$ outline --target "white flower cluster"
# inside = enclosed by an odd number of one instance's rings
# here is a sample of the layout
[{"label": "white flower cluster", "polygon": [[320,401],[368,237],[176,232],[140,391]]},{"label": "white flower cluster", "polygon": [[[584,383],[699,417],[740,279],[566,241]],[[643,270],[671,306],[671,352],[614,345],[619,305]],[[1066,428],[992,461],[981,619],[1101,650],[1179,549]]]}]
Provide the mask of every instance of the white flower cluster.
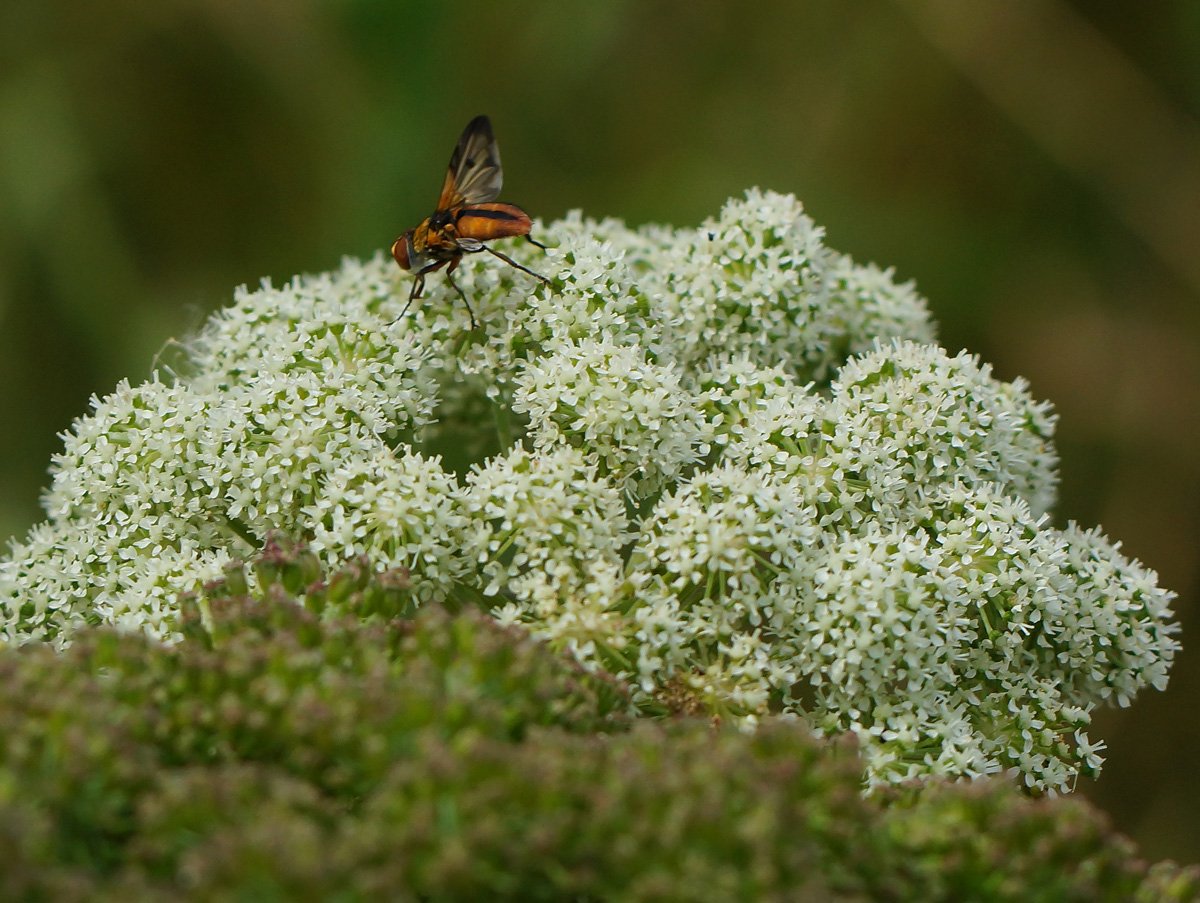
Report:
[{"label": "white flower cluster", "polygon": [[1055,492],[1054,417],[1018,383],[1000,383],[976,359],[937,348],[923,300],[889,274],[831,251],[793,197],[752,191],[697,229],[640,228],[574,216],[535,230],[552,250],[510,249],[521,263],[555,278],[554,291],[482,254],[466,258],[456,275],[483,323],[476,332],[450,286],[432,276],[426,300],[401,319],[409,279],[381,257],[282,287],[239,293],[190,346],[190,372],[115,391],[76,424],[55,464],[46,520],[0,564],[0,624],[7,639],[67,641],[77,625],[108,621],[172,637],[178,593],[219,575],[228,558],[248,554],[274,529],[302,538],[332,563],[365,552],[380,566],[408,567],[418,600],[471,601],[632,682],[646,712],[669,706],[752,724],[767,715],[802,718],[822,733],[855,732],[873,783],[1018,770],[1032,787],[1062,788],[1100,768],[1099,748],[1084,734],[1093,706],[1109,698],[1123,705],[1144,686],[1164,687],[1176,645],[1168,591],[1099,534],[1047,523]]}]

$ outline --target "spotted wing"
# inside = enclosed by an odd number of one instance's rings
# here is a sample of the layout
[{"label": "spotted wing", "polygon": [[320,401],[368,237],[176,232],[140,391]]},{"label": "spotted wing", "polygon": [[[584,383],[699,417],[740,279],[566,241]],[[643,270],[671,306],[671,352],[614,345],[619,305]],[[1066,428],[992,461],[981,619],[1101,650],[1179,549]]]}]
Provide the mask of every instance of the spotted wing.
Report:
[{"label": "spotted wing", "polygon": [[494,200],[499,195],[502,184],[501,160],[488,116],[481,115],[472,120],[463,132],[452,156],[437,207],[439,211],[459,206],[486,203]]}]

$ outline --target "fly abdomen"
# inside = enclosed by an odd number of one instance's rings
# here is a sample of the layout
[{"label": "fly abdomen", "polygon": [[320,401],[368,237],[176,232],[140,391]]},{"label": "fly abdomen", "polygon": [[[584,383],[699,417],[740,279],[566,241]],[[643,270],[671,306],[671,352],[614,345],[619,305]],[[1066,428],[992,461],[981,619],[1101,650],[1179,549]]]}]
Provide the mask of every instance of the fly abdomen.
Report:
[{"label": "fly abdomen", "polygon": [[516,206],[502,203],[488,203],[461,207],[456,209],[456,222],[458,234],[463,237],[484,241],[513,236],[528,235],[531,229],[531,220],[525,212]]}]

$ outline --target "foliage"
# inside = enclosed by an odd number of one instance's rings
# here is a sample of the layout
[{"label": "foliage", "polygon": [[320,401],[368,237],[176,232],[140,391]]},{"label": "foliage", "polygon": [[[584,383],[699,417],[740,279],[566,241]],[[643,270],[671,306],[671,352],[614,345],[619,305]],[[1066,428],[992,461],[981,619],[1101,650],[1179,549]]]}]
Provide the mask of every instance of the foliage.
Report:
[{"label": "foliage", "polygon": [[242,568],[185,602],[180,641],[172,645],[112,628],[84,628],[64,653],[39,644],[0,651],[0,834],[7,842],[0,897],[29,901],[405,900],[854,901],[1166,901],[1198,899],[1200,872],[1163,864],[1149,870],[1086,804],[1060,799],[1030,799],[1003,781],[931,785],[864,797],[852,741],[817,741],[794,722],[774,720],[751,735],[697,719],[632,721],[621,684],[572,665],[527,635],[469,610],[453,616],[437,605],[422,606],[411,621],[390,617],[412,601],[405,575],[359,560],[327,573],[306,549],[275,542],[255,567],[263,589],[248,597]]}]

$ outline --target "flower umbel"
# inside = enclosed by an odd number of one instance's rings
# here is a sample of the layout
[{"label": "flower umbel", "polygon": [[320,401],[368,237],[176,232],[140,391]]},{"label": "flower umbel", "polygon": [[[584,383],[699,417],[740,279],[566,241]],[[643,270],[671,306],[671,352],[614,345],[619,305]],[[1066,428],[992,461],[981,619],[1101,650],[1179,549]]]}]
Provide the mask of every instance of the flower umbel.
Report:
[{"label": "flower umbel", "polygon": [[820,732],[857,734],[872,783],[1017,770],[1031,787],[1064,788],[1101,767],[1100,744],[1085,735],[1092,708],[1108,699],[1124,705],[1144,686],[1163,687],[1177,645],[1168,592],[1098,532],[1049,524],[1055,489],[1054,415],[1019,382],[1001,383],[975,358],[938,349],[923,299],[888,273],[832,251],[794,198],[753,190],[697,229],[638,228],[573,216],[537,229],[551,247],[538,266],[557,281],[554,293],[520,273],[465,258],[458,275],[483,324],[472,332],[458,297],[440,282],[401,320],[407,285],[382,256],[284,286],[241,292],[191,343],[189,374],[119,388],[76,423],[55,463],[46,519],[0,563],[0,623],[8,640],[68,642],[79,625],[108,621],[171,639],[179,633],[178,595],[219,577],[230,558],[245,556],[274,529],[305,540],[329,565],[366,555],[379,569],[404,568],[416,600],[479,604],[505,623],[520,623],[592,669],[605,668],[636,687],[635,704],[647,712],[681,707],[751,724],[771,714],[804,719]]}]

